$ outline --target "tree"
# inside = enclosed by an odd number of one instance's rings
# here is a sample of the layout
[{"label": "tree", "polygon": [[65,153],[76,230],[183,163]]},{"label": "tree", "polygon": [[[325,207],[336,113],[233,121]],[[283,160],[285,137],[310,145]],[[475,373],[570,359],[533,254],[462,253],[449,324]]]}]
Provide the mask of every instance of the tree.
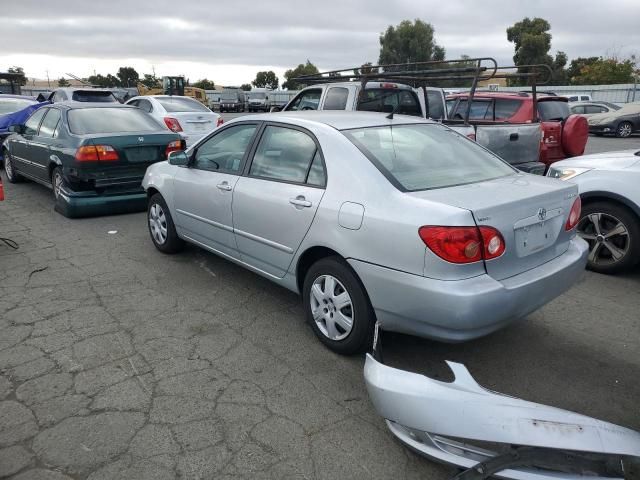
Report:
[{"label": "tree", "polygon": [[57,81],[58,87],[68,87],[71,85],[69,81],[63,77],[62,77]]},{"label": "tree", "polygon": [[252,83],[253,86],[257,88],[265,88],[278,89],[279,81],[276,75],[273,71],[261,71],[256,74],[255,80]]},{"label": "tree", "polygon": [[588,65],[591,65],[599,61],[600,57],[579,57],[572,60],[569,67],[567,71],[567,75],[569,83],[576,84],[581,73],[582,68]]},{"label": "tree", "polygon": [[293,80],[294,79],[301,76],[319,74],[319,69],[307,59],[306,64],[299,64],[296,68],[287,70],[284,75],[286,81],[282,84],[282,88],[290,90],[296,90],[304,87],[304,84],[298,83]]},{"label": "tree", "polygon": [[193,84],[193,87],[200,88],[206,90],[214,90],[215,88],[215,84],[213,80],[210,80],[205,78],[198,81]]},{"label": "tree", "polygon": [[354,75],[358,75],[362,74],[363,75],[373,73],[378,73],[378,69],[377,68],[373,68],[372,69],[373,65],[371,62],[367,62],[363,64],[362,64],[360,68],[357,68],[353,70]]},{"label": "tree", "polygon": [[434,29],[432,25],[421,20],[416,19],[413,23],[406,19],[396,26],[389,26],[386,30],[379,38],[380,45],[379,64],[409,63],[439,60],[444,60],[445,56],[445,49],[435,43],[434,36]]},{"label": "tree", "polygon": [[87,78],[88,83],[94,86],[105,88],[111,88],[119,86],[119,79],[111,74],[107,74],[107,76],[103,76],[102,74],[96,74],[98,75],[93,75]]},{"label": "tree", "polygon": [[251,88],[251,84],[242,84],[240,88],[244,91],[250,91],[252,87]]},{"label": "tree", "polygon": [[136,70],[132,67],[120,67],[116,75],[118,79],[118,86],[123,87],[132,87],[136,86],[139,80],[139,75]]},{"label": "tree", "polygon": [[[564,52],[557,52],[555,59],[549,54],[552,36],[549,32],[551,27],[548,21],[538,17],[531,19],[527,17],[508,28],[506,32],[508,41],[514,43],[515,52],[513,59],[516,66],[539,64],[548,65],[552,71],[552,84],[565,84],[567,76],[565,68],[568,59]],[[532,79],[524,78],[514,78],[509,81],[509,85],[531,85]],[[529,69],[525,67],[518,67],[518,73],[529,73]]]},{"label": "tree", "polygon": [[144,86],[151,89],[154,88],[161,88],[161,81],[154,75],[156,74],[144,74],[144,78],[140,81]]},{"label": "tree", "polygon": [[578,85],[609,84],[634,83],[634,74],[637,74],[635,67],[636,62],[634,57],[624,60],[620,60],[615,57],[605,58],[600,56],[596,61],[583,65],[580,69],[580,73],[572,78],[572,83]]},{"label": "tree", "polygon": [[22,75],[22,79],[21,79],[15,82],[19,85],[22,86],[26,85],[26,78],[25,76],[23,67],[18,66],[14,66],[9,68],[8,68],[7,72],[10,73],[18,74]]}]

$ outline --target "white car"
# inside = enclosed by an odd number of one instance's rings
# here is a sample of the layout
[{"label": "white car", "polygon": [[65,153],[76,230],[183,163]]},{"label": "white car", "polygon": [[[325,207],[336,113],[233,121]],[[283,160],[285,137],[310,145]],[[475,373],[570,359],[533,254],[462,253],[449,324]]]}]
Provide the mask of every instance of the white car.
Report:
[{"label": "white car", "polygon": [[588,268],[601,273],[615,273],[629,269],[640,263],[640,191],[637,187],[640,183],[640,152],[637,148],[632,150],[601,153],[581,156],[554,163],[550,168],[547,175],[577,184],[582,200],[582,212],[580,221],[577,227],[577,233],[589,243],[590,249],[588,260]]},{"label": "white car", "polygon": [[155,96],[139,96],[131,99],[125,104],[135,106],[149,113],[170,130],[180,134],[185,141],[187,146],[193,145],[223,123],[222,117],[218,114],[213,112],[203,104],[189,97],[180,96],[159,95]]}]

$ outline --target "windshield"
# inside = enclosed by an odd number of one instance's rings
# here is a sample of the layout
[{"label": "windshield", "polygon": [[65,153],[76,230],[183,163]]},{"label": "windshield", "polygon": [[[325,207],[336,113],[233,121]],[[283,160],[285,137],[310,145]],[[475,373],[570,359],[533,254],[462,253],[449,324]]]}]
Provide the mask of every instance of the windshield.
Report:
[{"label": "windshield", "polygon": [[542,121],[549,121],[553,120],[557,121],[561,121],[567,118],[571,113],[567,102],[547,100],[545,101],[538,101],[538,110],[539,116]]},{"label": "windshield", "polygon": [[265,99],[266,97],[266,93],[262,92],[258,92],[254,93],[250,93],[249,96],[250,99]]},{"label": "windshield", "polygon": [[363,128],[343,131],[344,135],[355,144],[396,187],[403,191],[425,190],[478,182],[514,174],[514,169],[497,157],[463,136],[441,125],[435,124],[418,124]]},{"label": "windshield", "polygon": [[159,125],[150,115],[136,108],[126,108],[82,108],[69,111],[68,116],[69,126],[71,133],[79,135],[105,133],[106,134],[115,133],[164,131],[164,128]]},{"label": "windshield", "polygon": [[234,101],[238,100],[238,94],[234,92],[230,92],[232,93],[224,93],[220,95],[220,99],[222,100],[229,101]]},{"label": "windshield", "polygon": [[364,95],[359,98],[357,110],[377,112],[394,112],[398,114],[417,116],[423,116],[417,95],[412,90],[395,89],[371,88],[364,91]]},{"label": "windshield", "polygon": [[37,102],[28,99],[10,98],[0,98],[0,115],[8,114],[13,113],[28,107],[37,103]]},{"label": "windshield", "polygon": [[175,96],[173,97],[155,98],[167,112],[211,112],[208,108],[201,103],[188,97],[183,97]]},{"label": "windshield", "polygon": [[105,103],[119,103],[113,93],[109,91],[74,91],[72,95],[72,100],[80,102]]}]

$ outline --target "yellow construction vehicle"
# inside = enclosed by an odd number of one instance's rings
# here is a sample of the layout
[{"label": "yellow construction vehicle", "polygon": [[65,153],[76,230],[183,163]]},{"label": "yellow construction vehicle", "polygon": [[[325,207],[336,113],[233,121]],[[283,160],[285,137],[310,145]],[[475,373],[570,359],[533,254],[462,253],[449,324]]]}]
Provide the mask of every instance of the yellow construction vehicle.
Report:
[{"label": "yellow construction vehicle", "polygon": [[189,86],[185,86],[185,78],[182,76],[166,76],[162,78],[162,87],[151,88],[147,87],[141,83],[138,83],[137,87],[139,95],[145,96],[152,95],[169,95],[186,96],[195,99],[208,107],[206,93],[204,89]]}]

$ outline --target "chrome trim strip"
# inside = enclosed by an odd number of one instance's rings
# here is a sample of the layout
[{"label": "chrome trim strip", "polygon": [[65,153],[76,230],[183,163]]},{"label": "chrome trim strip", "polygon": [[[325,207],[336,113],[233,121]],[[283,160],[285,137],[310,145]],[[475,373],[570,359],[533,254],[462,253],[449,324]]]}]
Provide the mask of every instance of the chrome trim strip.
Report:
[{"label": "chrome trim strip", "polygon": [[234,229],[235,233],[239,235],[254,241],[270,246],[274,248],[282,251],[291,254],[295,251],[291,248],[286,246],[270,240],[240,230]]},{"label": "chrome trim strip", "polygon": [[233,232],[234,231],[232,227],[210,220],[191,213],[185,211],[180,209],[176,209],[176,212],[186,216],[202,222],[216,227],[229,232]]}]

